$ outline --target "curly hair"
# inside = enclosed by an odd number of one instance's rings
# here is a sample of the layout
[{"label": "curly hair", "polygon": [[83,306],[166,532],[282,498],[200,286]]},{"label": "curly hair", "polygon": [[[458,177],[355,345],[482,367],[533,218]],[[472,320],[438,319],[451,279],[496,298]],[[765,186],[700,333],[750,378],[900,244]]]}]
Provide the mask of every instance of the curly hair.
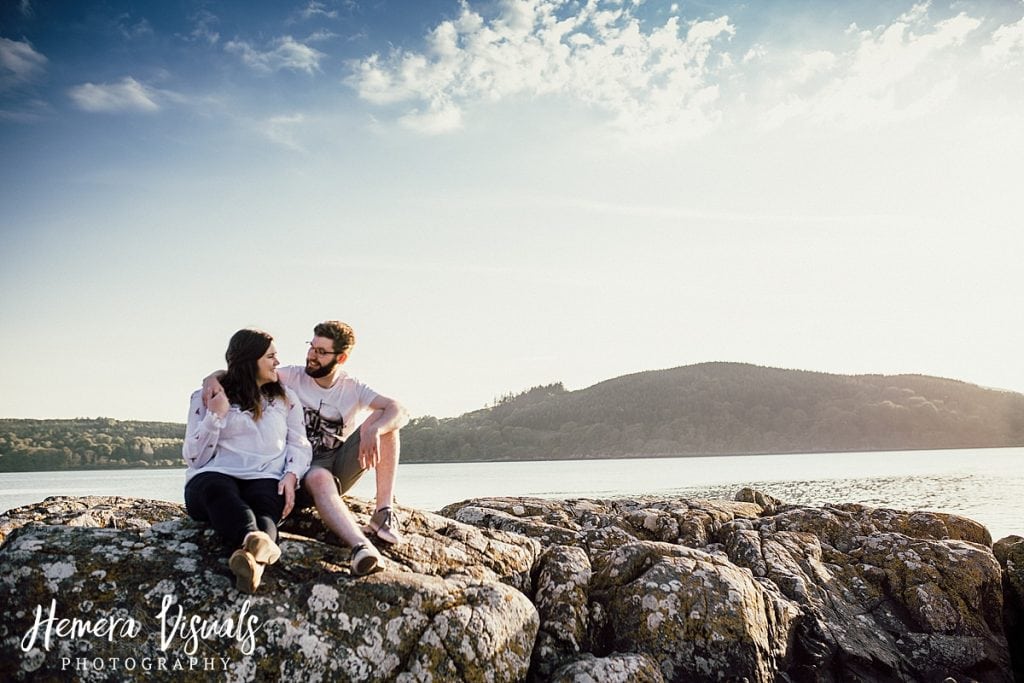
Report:
[{"label": "curly hair", "polygon": [[334,353],[346,353],[356,344],[356,338],[353,328],[349,325],[343,322],[336,320],[330,320],[319,323],[315,326],[313,332],[314,336],[324,337],[332,340]]}]

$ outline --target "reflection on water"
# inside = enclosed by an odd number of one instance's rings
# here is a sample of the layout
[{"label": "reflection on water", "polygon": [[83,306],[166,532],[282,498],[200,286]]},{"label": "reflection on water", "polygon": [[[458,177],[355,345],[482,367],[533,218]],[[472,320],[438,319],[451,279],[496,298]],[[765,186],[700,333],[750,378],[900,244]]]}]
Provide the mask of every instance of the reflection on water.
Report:
[{"label": "reflection on water", "polygon": [[[975,498],[984,487],[976,477],[962,475],[942,477],[884,477],[865,479],[835,479],[779,482],[775,481],[753,481],[741,483],[769,494],[787,503],[806,505],[822,505],[828,503],[854,502],[877,507],[893,506],[893,500],[916,509],[941,509],[948,512],[954,507],[961,506],[966,498]],[[739,488],[736,484],[722,486],[702,487],[685,487],[673,490],[670,495],[686,497],[731,498]]]},{"label": "reflection on water", "polygon": [[995,540],[1014,533],[1024,535],[1024,507],[1020,502],[1024,487],[1021,481],[998,477],[971,475],[933,476],[919,477],[883,477],[859,479],[829,479],[802,481],[745,481],[722,485],[682,487],[666,491],[665,495],[692,498],[731,499],[742,486],[749,486],[792,504],[817,506],[842,503],[858,503],[874,507],[886,507],[907,510],[928,510],[962,515],[985,524]]}]

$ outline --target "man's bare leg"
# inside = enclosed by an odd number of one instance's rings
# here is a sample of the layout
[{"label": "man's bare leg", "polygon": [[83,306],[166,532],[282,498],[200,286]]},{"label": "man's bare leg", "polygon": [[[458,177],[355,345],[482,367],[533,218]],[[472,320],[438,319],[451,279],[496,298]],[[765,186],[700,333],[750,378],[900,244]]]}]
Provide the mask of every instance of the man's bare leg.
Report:
[{"label": "man's bare leg", "polygon": [[357,524],[354,517],[340,496],[332,473],[321,467],[312,467],[304,477],[303,484],[313,498],[317,510],[324,524],[344,542],[352,547],[370,542]]}]

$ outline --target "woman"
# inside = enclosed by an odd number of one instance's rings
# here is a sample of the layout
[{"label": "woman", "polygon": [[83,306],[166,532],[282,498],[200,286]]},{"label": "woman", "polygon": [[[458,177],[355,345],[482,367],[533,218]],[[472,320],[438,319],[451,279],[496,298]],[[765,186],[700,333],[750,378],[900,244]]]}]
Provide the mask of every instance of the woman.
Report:
[{"label": "woman", "polygon": [[183,452],[187,465],[185,493],[186,510],[193,519],[210,523],[234,550],[228,561],[239,591],[253,593],[259,585],[266,565],[275,563],[282,553],[276,543],[278,522],[292,510],[297,484],[311,463],[311,448],[305,434],[302,409],[297,397],[278,382],[276,349],[271,336],[259,330],[243,329],[231,336],[226,354],[227,370],[221,381],[222,388],[203,406],[201,391],[193,392]]}]

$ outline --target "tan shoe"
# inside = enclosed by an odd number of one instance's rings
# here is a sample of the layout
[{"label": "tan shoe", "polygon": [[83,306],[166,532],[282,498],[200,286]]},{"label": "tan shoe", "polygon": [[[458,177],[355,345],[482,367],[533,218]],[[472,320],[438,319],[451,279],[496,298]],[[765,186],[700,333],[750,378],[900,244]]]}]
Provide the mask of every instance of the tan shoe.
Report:
[{"label": "tan shoe", "polygon": [[251,594],[255,592],[259,585],[264,571],[264,565],[257,562],[251,553],[244,549],[238,549],[231,554],[228,565],[236,577],[236,587],[238,591]]},{"label": "tan shoe", "polygon": [[383,569],[381,565],[382,557],[375,547],[371,543],[367,542],[356,545],[352,548],[351,563],[351,572],[353,576],[364,576]]},{"label": "tan shoe", "polygon": [[270,537],[267,533],[260,531],[254,531],[247,534],[244,539],[243,544],[243,549],[249,552],[254,558],[256,562],[263,564],[273,564],[277,562],[281,555],[281,551],[279,547]]}]

